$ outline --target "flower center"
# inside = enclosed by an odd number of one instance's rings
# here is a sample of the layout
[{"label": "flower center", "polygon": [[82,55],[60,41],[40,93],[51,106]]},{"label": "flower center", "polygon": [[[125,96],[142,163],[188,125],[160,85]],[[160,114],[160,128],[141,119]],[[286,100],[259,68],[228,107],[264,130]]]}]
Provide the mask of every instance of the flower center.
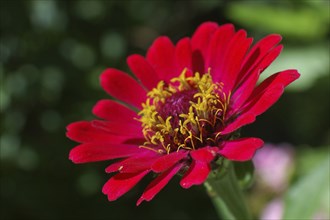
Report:
[{"label": "flower center", "polygon": [[184,69],[180,76],[172,79],[167,85],[163,80],[159,82],[156,88],[149,92],[146,102],[142,104],[143,109],[138,114],[142,117],[138,120],[142,122],[143,132],[146,141],[143,147],[162,153],[168,153],[182,149],[191,150],[206,146],[215,146],[221,138],[219,130],[223,125],[230,97],[222,92],[223,84],[219,83],[213,83],[210,72],[201,75],[197,72],[192,76],[186,77],[187,69]]},{"label": "flower center", "polygon": [[166,98],[164,103],[159,103],[159,106],[157,106],[158,113],[161,118],[165,118],[171,117],[170,122],[173,128],[174,127],[178,127],[180,124],[180,117],[178,117],[182,114],[187,114],[189,113],[190,101],[195,100],[194,96],[196,92],[195,90],[185,90],[173,94],[172,96]]}]

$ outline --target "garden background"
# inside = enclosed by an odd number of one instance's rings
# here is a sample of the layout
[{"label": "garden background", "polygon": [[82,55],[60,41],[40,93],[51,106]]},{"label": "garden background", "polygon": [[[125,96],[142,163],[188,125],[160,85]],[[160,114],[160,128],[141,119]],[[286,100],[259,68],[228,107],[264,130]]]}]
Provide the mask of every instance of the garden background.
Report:
[{"label": "garden background", "polygon": [[[280,33],[283,37],[284,50],[278,59],[264,72],[263,77],[284,69],[295,68],[301,73],[301,78],[288,87],[280,101],[266,113],[258,117],[255,123],[244,128],[241,135],[259,137],[277,149],[289,149],[292,163],[285,172],[288,184],[283,190],[275,191],[268,187],[262,187],[257,178],[248,191],[248,202],[256,218],[275,197],[283,199],[287,216],[298,214],[305,216],[321,212],[321,216],[329,216],[329,179],[330,109],[329,98],[330,92],[329,59],[329,0],[295,0],[215,1],[211,0],[189,1],[105,0],[101,1],[77,0],[64,1],[46,0],[0,0],[0,90],[1,131],[0,154],[1,190],[0,219],[5,220],[23,219],[27,220],[88,219],[98,220],[109,219],[217,219],[216,213],[202,186],[185,190],[180,187],[176,178],[151,202],[136,207],[135,203],[151,178],[147,179],[117,201],[109,203],[100,188],[110,176],[104,172],[107,162],[79,165],[74,165],[68,158],[68,153],[76,144],[65,137],[65,126],[73,121],[94,119],[91,110],[96,101],[108,97],[99,84],[99,76],[105,68],[112,67],[127,71],[126,58],[129,54],[138,53],[144,55],[156,36],[167,35],[175,42],[185,36],[190,36],[198,25],[205,21],[214,21],[222,24],[230,22],[238,28],[244,28],[256,41],[271,33]],[[282,163],[280,157],[273,165]]]}]

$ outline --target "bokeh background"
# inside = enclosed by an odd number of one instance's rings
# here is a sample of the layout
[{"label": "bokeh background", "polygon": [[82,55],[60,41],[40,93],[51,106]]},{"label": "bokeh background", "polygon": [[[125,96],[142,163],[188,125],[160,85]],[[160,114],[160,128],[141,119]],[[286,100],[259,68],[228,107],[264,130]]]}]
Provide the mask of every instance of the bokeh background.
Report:
[{"label": "bokeh background", "polygon": [[[268,143],[263,155],[254,160],[257,169],[256,179],[248,191],[248,202],[255,217],[260,218],[268,210],[274,215],[296,216],[300,214],[309,219],[325,219],[329,217],[329,146],[330,142],[329,115],[330,110],[329,97],[330,93],[329,64],[329,0],[288,0],[223,1],[219,0],[181,1],[104,0],[100,1],[84,0],[57,1],[53,0],[0,0],[0,60],[1,162],[1,197],[0,216],[1,220],[22,219],[30,220],[85,219],[101,220],[106,219],[217,219],[216,213],[202,186],[184,190],[179,186],[177,177],[151,202],[136,207],[135,203],[150,179],[149,177],[117,201],[109,203],[100,188],[110,176],[104,173],[107,162],[79,165],[75,165],[68,160],[68,153],[76,144],[65,137],[65,126],[73,121],[94,119],[91,110],[96,101],[108,97],[99,85],[99,75],[107,66],[127,70],[126,57],[134,53],[144,54],[154,39],[160,35],[167,35],[175,42],[185,36],[190,36],[198,25],[205,21],[215,21],[219,23],[234,23],[237,28],[244,28],[256,41],[270,33],[281,33],[285,50],[272,66],[267,69],[263,76],[288,68],[297,68],[301,74],[301,78],[289,87],[279,102],[253,124],[243,129],[243,136],[250,135],[260,137]],[[274,180],[284,180],[273,187],[268,178],[277,174]]]}]

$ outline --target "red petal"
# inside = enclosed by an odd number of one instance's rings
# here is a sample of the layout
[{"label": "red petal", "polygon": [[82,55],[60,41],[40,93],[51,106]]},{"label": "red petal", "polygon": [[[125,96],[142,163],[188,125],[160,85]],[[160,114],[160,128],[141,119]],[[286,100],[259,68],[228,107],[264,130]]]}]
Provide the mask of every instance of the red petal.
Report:
[{"label": "red petal", "polygon": [[243,126],[251,123],[255,121],[256,116],[254,114],[250,113],[246,114],[244,114],[240,116],[239,116],[231,123],[221,131],[222,136],[223,135],[228,134],[234,131]]},{"label": "red petal", "polygon": [[268,78],[263,82],[254,90],[249,99],[243,108],[241,108],[241,112],[239,116],[222,131],[221,130],[222,134],[226,134],[231,132],[247,124],[252,123],[255,119],[255,117],[263,113],[277,101],[284,92],[284,87],[286,86],[298,78],[299,78],[300,74],[295,70],[286,70],[273,75]]},{"label": "red petal", "polygon": [[251,94],[258,80],[260,75],[263,71],[265,69],[277,58],[284,46],[280,45],[276,47],[266,55],[259,61],[258,65],[254,65],[254,69],[250,69],[252,70],[246,74],[246,78],[244,79],[239,87],[234,93],[231,100],[233,101],[233,107],[239,109],[246,100]]},{"label": "red petal", "polygon": [[149,184],[144,192],[137,202],[137,205],[139,205],[144,201],[149,201],[153,199],[155,195],[159,193],[167,184],[172,178],[181,168],[183,164],[178,164],[172,168],[161,174]]},{"label": "red petal", "polygon": [[101,84],[104,90],[112,96],[122,101],[132,105],[140,109],[141,107],[141,103],[145,102],[146,96],[146,91],[131,77],[127,74],[119,70],[110,68],[104,71],[101,76]]},{"label": "red petal", "polygon": [[163,80],[167,82],[176,75],[174,63],[174,54],[175,48],[173,44],[169,38],[164,36],[156,39],[153,43],[149,49],[147,53],[147,59],[156,71],[160,80]]},{"label": "red petal", "polygon": [[135,136],[141,137],[143,136],[142,131],[141,125],[138,122],[134,124],[130,123],[110,122],[109,121],[93,120],[91,123],[94,128],[99,129],[112,134],[116,134],[124,136],[132,136],[137,137]]},{"label": "red petal", "polygon": [[250,97],[246,106],[246,112],[251,112],[257,116],[264,112],[277,101],[282,94],[284,90],[284,88],[298,78],[299,78],[300,74],[295,70],[286,70],[275,74],[271,76],[264,81],[255,89]]},{"label": "red petal", "polygon": [[80,143],[94,142],[95,143],[105,143],[103,142],[112,143],[125,143],[123,142],[128,141],[131,139],[135,139],[142,138],[143,140],[143,136],[139,133],[134,133],[122,135],[117,135],[106,132],[106,131],[99,128],[94,127],[90,122],[84,121],[80,121],[78,122],[74,122],[67,126],[67,134],[66,132],[67,137],[71,139]]},{"label": "red petal", "polygon": [[241,138],[243,139],[239,139],[226,142],[222,148],[219,152],[221,155],[228,159],[236,161],[246,161],[252,159],[253,156],[258,148],[262,147],[264,143],[261,139],[257,138]]},{"label": "red petal", "polygon": [[117,199],[123,195],[135,186],[145,175],[149,173],[149,169],[140,173],[119,173],[115,175],[107,181],[103,187],[102,192],[108,196],[108,201],[113,201]]},{"label": "red petal", "polygon": [[155,87],[156,87],[159,81],[160,81],[155,71],[146,59],[142,56],[135,54],[128,57],[127,62],[129,66],[132,71],[143,84],[147,89],[151,90]]},{"label": "red petal", "polygon": [[282,37],[279,35],[275,34],[271,34],[262,39],[255,44],[245,58],[243,62],[242,69],[239,77],[238,80],[243,80],[245,75],[251,71],[253,69],[255,69],[255,67],[264,56],[271,50],[281,41]]},{"label": "red petal", "polygon": [[232,104],[231,106],[232,110],[232,114],[233,113],[239,112],[241,107],[251,94],[253,91],[256,85],[260,75],[261,74],[256,71],[258,71],[257,69],[254,73],[250,74],[244,82],[238,87],[236,91],[234,91],[230,100]]},{"label": "red petal", "polygon": [[184,188],[188,188],[192,186],[193,185],[197,185],[201,184],[207,179],[208,175],[211,170],[210,163],[214,158],[218,149],[217,147],[205,147],[193,151],[192,150],[190,154],[193,160],[191,165],[189,169],[185,174],[182,179],[181,178],[180,185]]},{"label": "red petal", "polygon": [[100,118],[105,119],[111,121],[115,121],[122,122],[124,121],[131,122],[135,120],[133,119],[138,117],[138,115],[134,111],[119,103],[115,101],[111,100],[101,100],[97,102],[93,108],[93,114]]},{"label": "red petal", "polygon": [[232,38],[229,42],[225,52],[224,50],[222,55],[224,58],[222,65],[218,67],[215,71],[219,71],[215,78],[212,80],[217,81],[224,83],[223,87],[223,91],[227,94],[232,90],[234,86],[242,64],[243,59],[248,49],[252,42],[252,38],[246,38],[247,34],[244,30],[239,30]]},{"label": "red petal", "polygon": [[247,110],[242,113],[231,123],[222,131],[222,134],[230,133],[230,132],[235,130],[243,126],[251,123],[254,122],[254,121],[256,117],[264,112],[276,102],[284,92],[284,88],[283,85],[278,84],[276,85],[271,87],[266,90],[261,94],[257,97],[256,97],[251,101],[247,107],[244,108]]},{"label": "red petal", "polygon": [[290,70],[285,70],[272,75],[265,80],[256,88],[251,96],[251,99],[253,99],[257,96],[262,94],[261,93],[269,88],[273,87],[277,85],[281,85],[284,87],[288,86],[291,83],[300,77],[300,75],[297,70],[293,69],[288,69]]},{"label": "red petal", "polygon": [[195,160],[193,160],[188,171],[187,171],[183,177],[180,182],[180,185],[184,188],[189,188],[193,185],[199,185],[203,183],[207,178],[209,173],[211,170],[210,164],[207,162]]},{"label": "red petal", "polygon": [[186,157],[188,153],[188,151],[180,151],[178,152],[174,152],[161,157],[155,161],[151,168],[154,172],[163,172],[167,170],[178,162]]},{"label": "red petal", "polygon": [[139,154],[135,156],[129,158],[112,164],[104,170],[108,173],[112,172],[116,172],[118,171],[122,173],[134,173],[149,169],[156,159],[160,157],[161,155],[153,151],[149,150],[141,154]]},{"label": "red petal", "polygon": [[177,44],[175,48],[175,55],[176,73],[178,75],[180,75],[182,71],[186,68],[187,68],[190,70],[192,70],[192,51],[191,47],[190,40],[189,38],[182,38]]},{"label": "red petal", "polygon": [[206,64],[207,67],[211,67],[211,71],[212,75],[214,81],[217,81],[219,76],[221,73],[218,69],[219,66],[223,66],[224,64],[224,58],[223,54],[225,51],[227,47],[229,41],[233,36],[235,32],[234,26],[231,24],[226,24],[220,26],[213,35],[211,40],[210,43],[208,55],[207,59]]},{"label": "red petal", "polygon": [[77,146],[70,151],[69,158],[71,160],[75,163],[80,163],[93,162],[113,159],[120,158],[128,157],[137,154],[143,153],[147,149],[140,148],[136,145],[115,144],[109,143],[88,143],[82,144]]},{"label": "red petal", "polygon": [[205,147],[195,150],[191,151],[190,154],[193,159],[199,161],[207,162],[208,163],[212,161],[216,155],[218,150],[218,148],[216,147]]},{"label": "red petal", "polygon": [[193,35],[191,40],[192,46],[193,51],[198,50],[196,51],[200,51],[201,55],[205,58],[207,55],[208,50],[211,39],[212,36],[218,27],[218,24],[214,22],[205,22],[199,26]]}]

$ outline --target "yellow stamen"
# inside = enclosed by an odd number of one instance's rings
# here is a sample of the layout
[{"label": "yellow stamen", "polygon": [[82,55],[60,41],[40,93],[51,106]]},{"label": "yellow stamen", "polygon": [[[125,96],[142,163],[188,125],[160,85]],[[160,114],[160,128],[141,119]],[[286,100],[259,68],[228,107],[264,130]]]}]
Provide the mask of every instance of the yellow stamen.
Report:
[{"label": "yellow stamen", "polygon": [[[143,134],[146,140],[145,145],[141,147],[163,153],[164,151],[168,154],[173,151],[183,149],[192,150],[198,148],[206,142],[212,141],[215,145],[220,133],[215,133],[206,129],[214,129],[216,125],[224,123],[225,117],[230,101],[231,93],[227,95],[222,91],[224,83],[213,83],[209,68],[208,73],[201,75],[197,72],[192,76],[186,77],[187,69],[184,69],[179,77],[173,78],[168,85],[163,81],[159,82],[156,88],[152,89],[148,94],[146,102],[142,104],[143,109],[137,114],[141,116],[139,120],[142,124],[143,130]],[[194,93],[189,103],[189,108],[177,116],[169,114],[165,119],[159,113],[167,99],[173,95],[184,91],[191,91]],[[156,146],[162,147],[165,150],[159,150]]]}]

